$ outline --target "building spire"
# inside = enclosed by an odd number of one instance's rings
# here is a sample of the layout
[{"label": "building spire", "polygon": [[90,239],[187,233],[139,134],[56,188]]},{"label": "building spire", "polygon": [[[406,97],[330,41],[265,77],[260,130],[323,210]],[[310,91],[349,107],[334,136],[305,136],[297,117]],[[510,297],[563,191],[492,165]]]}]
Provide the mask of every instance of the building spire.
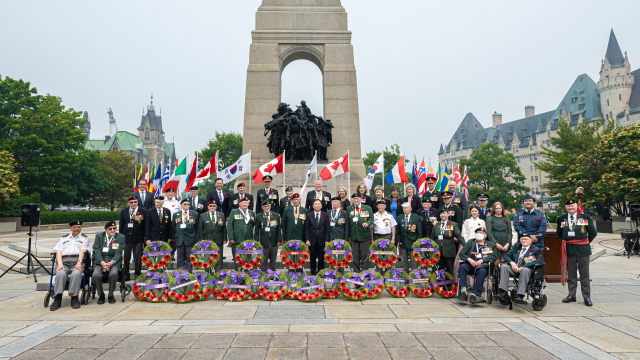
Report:
[{"label": "building spire", "polygon": [[151,94],[151,100],[150,104],[147,108],[148,111],[154,112],[155,110],[153,103],[153,94]]},{"label": "building spire", "polygon": [[608,61],[612,68],[615,67],[619,67],[624,65],[624,57],[622,53],[613,30],[611,28],[610,36],[607,48],[606,55],[605,55]]}]

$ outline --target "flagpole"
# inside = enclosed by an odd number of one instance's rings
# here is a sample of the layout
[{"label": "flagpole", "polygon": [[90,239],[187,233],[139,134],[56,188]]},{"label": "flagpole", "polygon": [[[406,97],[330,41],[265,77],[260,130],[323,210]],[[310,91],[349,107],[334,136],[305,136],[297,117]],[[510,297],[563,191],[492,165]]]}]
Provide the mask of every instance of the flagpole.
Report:
[{"label": "flagpole", "polygon": [[286,190],[285,192],[286,186],[286,150],[283,150],[282,157],[283,155],[283,194],[286,194]]},{"label": "flagpole", "polygon": [[[253,179],[251,179],[247,182],[249,182],[249,194],[251,194],[251,191]],[[251,165],[249,169],[249,174],[253,173],[252,172]],[[251,149],[250,152],[251,154]]]},{"label": "flagpole", "polygon": [[317,150],[315,150],[316,167],[316,173],[315,178],[317,179],[315,179],[317,182],[318,178],[317,163]]},{"label": "flagpole", "polygon": [[[350,172],[351,164],[349,163],[348,180],[348,185],[349,193],[351,192],[350,187],[351,183],[350,182]],[[349,150],[347,150],[347,157],[348,161],[350,161]],[[347,196],[350,196],[348,193]]]}]

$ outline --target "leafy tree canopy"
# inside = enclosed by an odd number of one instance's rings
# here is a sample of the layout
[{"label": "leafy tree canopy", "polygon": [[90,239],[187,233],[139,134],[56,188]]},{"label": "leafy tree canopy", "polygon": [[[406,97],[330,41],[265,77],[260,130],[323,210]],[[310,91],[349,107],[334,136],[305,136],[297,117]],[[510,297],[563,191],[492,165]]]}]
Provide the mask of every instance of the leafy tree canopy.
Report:
[{"label": "leafy tree canopy", "polygon": [[[373,180],[372,187],[369,192],[371,197],[376,198],[373,189],[378,185],[382,184],[383,175],[385,177],[399,161],[402,154],[399,144],[393,144],[388,147],[385,147],[382,152],[374,150],[366,153],[363,160],[367,174],[368,173],[381,154],[384,154],[383,173],[375,175]],[[385,197],[390,199],[390,190],[393,185],[398,188],[400,197],[404,197],[404,184],[387,184],[385,181]],[[411,172],[407,173],[407,177],[411,182]],[[408,164],[410,162],[405,162],[405,169],[409,169]],[[408,159],[405,156],[405,161]]]},{"label": "leafy tree canopy", "polygon": [[117,208],[124,208],[126,205],[126,200],[132,191],[132,187],[131,174],[133,174],[136,166],[133,162],[133,156],[129,155],[122,151],[113,151],[100,154],[102,160],[99,166],[105,177],[110,180],[110,185],[106,191],[97,194],[92,204],[109,208],[113,210]]},{"label": "leafy tree canopy", "polygon": [[[210,140],[206,147],[201,150],[198,154],[199,158],[199,169],[203,168],[210,160],[218,150],[218,169],[221,170],[235,162],[242,154],[243,138],[241,134],[237,132],[221,132],[215,131],[214,137]],[[206,196],[207,192],[215,189],[215,180],[218,175],[214,175],[198,184],[198,189],[199,196]],[[225,185],[228,192],[235,184],[235,180]]]}]

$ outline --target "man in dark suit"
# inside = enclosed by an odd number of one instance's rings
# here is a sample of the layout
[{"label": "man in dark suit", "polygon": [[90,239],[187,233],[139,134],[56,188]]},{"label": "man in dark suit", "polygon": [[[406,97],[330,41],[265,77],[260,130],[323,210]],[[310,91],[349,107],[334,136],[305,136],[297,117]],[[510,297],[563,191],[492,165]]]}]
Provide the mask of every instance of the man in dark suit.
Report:
[{"label": "man in dark suit", "polygon": [[253,195],[245,192],[245,183],[241,182],[236,185],[236,187],[238,192],[230,196],[230,206],[232,210],[239,208],[239,199],[246,198],[248,202],[248,210],[254,211],[254,200]]},{"label": "man in dark suit", "polygon": [[426,177],[427,183],[427,190],[423,193],[422,200],[427,199],[431,200],[432,206],[436,211],[443,207],[443,203],[441,195],[441,192],[435,189],[437,179],[432,176]]},{"label": "man in dark suit", "polygon": [[451,192],[452,196],[452,204],[457,206],[461,209],[462,213],[463,221],[467,219],[468,211],[468,203],[466,197],[461,191],[457,191],[457,190],[454,185],[453,187],[450,187],[449,192]]},{"label": "man in dark suit", "polygon": [[231,210],[230,203],[230,198],[229,193],[223,190],[223,179],[217,178],[215,181],[215,190],[212,190],[207,193],[205,201],[208,205],[211,200],[216,201],[217,205],[217,211],[222,212],[227,219]]},{"label": "man in dark suit", "polygon": [[479,213],[478,217],[486,222],[486,218],[491,214],[491,208],[488,207],[489,196],[487,194],[481,193],[476,196],[477,201],[479,206]]},{"label": "man in dark suit", "polygon": [[420,217],[422,225],[422,237],[430,237],[431,232],[435,223],[437,223],[439,215],[438,210],[433,207],[432,201],[428,198],[423,198],[422,203],[422,209],[418,211],[417,215]]},{"label": "man in dark suit", "polygon": [[[316,198],[313,202],[313,211],[309,212],[307,220],[305,223],[305,233],[306,243],[309,248],[311,253],[310,260],[310,267],[312,275],[316,275],[320,271],[324,269],[324,249],[330,238],[330,219],[326,212],[322,211],[322,201]],[[316,268],[316,258],[318,262],[318,264]]]},{"label": "man in dark suit", "polygon": [[314,186],[315,190],[307,193],[306,202],[305,207],[309,210],[311,210],[314,202],[316,199],[320,200],[322,205],[321,210],[323,212],[327,212],[331,207],[331,195],[329,192],[321,190],[323,189],[322,180],[317,180]]},{"label": "man in dark suit", "polygon": [[202,199],[204,198],[198,196],[198,187],[194,185],[189,189],[190,199],[189,198],[190,205],[190,209],[200,214],[206,211],[207,210],[205,206],[205,199]]},{"label": "man in dark suit", "polygon": [[268,200],[270,204],[270,208],[277,212],[278,207],[279,203],[279,195],[278,190],[271,188],[272,176],[270,175],[265,175],[262,179],[264,184],[264,188],[259,190],[257,194],[257,203],[260,204],[260,207],[256,206],[256,213],[259,214],[262,210],[262,205],[265,200]]},{"label": "man in dark suit", "polygon": [[142,252],[145,239],[150,238],[145,232],[147,228],[146,224],[147,218],[147,211],[138,206],[138,198],[135,196],[131,196],[127,199],[129,207],[121,210],[119,222],[119,232],[125,235],[124,267],[125,281],[128,281],[130,277],[129,271],[129,267],[131,260],[131,251],[133,253],[135,268],[135,278],[141,274]]},{"label": "man in dark suit", "polygon": [[440,209],[446,209],[449,214],[449,221],[454,221],[458,225],[458,229],[461,229],[464,221],[463,216],[462,210],[456,205],[452,203],[452,199],[453,193],[446,191],[441,194],[443,201],[443,207]]},{"label": "man in dark suit", "polygon": [[171,227],[172,216],[171,211],[163,206],[164,200],[164,196],[159,196],[155,198],[155,208],[147,211],[148,217],[145,222],[146,230],[145,228],[145,233],[148,237],[146,239],[146,244],[149,245],[151,241],[160,241],[167,242],[175,250],[175,243],[173,240],[173,235]]},{"label": "man in dark suit", "polygon": [[154,194],[146,190],[148,189],[146,180],[142,179],[138,182],[138,191],[131,194],[131,196],[136,196],[138,199],[138,203],[140,207],[146,210],[150,209],[154,207]]}]

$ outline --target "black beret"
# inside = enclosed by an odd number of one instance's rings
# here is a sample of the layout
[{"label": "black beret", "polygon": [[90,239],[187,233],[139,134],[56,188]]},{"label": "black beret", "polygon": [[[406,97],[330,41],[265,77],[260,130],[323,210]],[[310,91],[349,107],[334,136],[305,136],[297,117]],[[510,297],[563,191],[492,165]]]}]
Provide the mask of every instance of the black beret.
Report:
[{"label": "black beret", "polygon": [[82,225],[83,223],[82,221],[78,220],[74,220],[70,222],[69,221],[69,226]]},{"label": "black beret", "polygon": [[110,227],[117,226],[115,221],[110,221],[106,223],[104,227],[105,229]]},{"label": "black beret", "polygon": [[376,205],[380,205],[381,204],[386,205],[386,202],[383,200],[378,200],[376,203]]},{"label": "black beret", "polygon": [[164,196],[158,196],[154,198],[157,200],[164,200]]},{"label": "black beret", "polygon": [[165,193],[170,192],[174,192],[174,189],[172,188],[167,188],[166,190],[165,188]]},{"label": "black beret", "polygon": [[480,231],[485,232],[486,234],[486,229],[483,227],[479,227],[475,229],[476,234],[479,230]]},{"label": "black beret", "polygon": [[335,200],[342,201],[340,197],[336,196],[330,199],[333,201]]},{"label": "black beret", "polygon": [[574,204],[577,202],[573,199],[568,199],[565,203],[565,205],[569,205]]},{"label": "black beret", "polygon": [[198,187],[194,185],[195,186],[191,186],[189,189],[189,191],[194,190],[198,190]]},{"label": "black beret", "polygon": [[180,204],[187,202],[189,202],[189,200],[190,199],[186,198],[182,200],[181,199]]},{"label": "black beret", "polygon": [[444,208],[439,209],[439,214],[446,213],[447,213],[450,211],[448,210],[443,207]]},{"label": "black beret", "polygon": [[353,194],[352,193],[351,198],[356,198],[356,197],[360,198],[363,196],[359,193],[357,192]]},{"label": "black beret", "polygon": [[270,200],[266,199],[262,201],[261,206],[269,205],[271,204]]},{"label": "black beret", "polygon": [[292,187],[291,186],[287,186],[289,187],[286,187],[285,192],[288,191],[293,191]]}]

